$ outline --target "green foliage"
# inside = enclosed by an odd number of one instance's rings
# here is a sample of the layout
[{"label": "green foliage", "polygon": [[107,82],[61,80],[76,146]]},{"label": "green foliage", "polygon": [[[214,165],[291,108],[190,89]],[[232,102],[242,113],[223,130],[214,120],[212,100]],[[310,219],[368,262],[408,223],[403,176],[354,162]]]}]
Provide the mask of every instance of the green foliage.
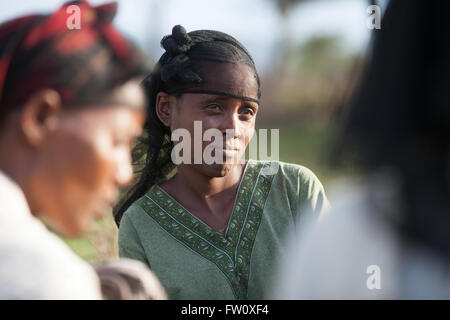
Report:
[{"label": "green foliage", "polygon": [[282,61],[263,76],[262,85],[263,98],[259,118],[264,123],[269,123],[275,119],[281,122],[298,122],[309,124],[314,123],[319,125],[328,123],[333,116],[334,111],[341,104],[343,99],[348,92],[352,82],[357,76],[360,57],[346,52],[341,38],[331,35],[314,37],[300,45],[285,48]]},{"label": "green foliage", "polygon": [[102,219],[94,223],[90,231],[81,237],[77,238],[73,238],[61,237],[65,243],[83,259],[90,262],[97,262],[116,258],[118,255],[118,231],[111,212],[107,212]]}]

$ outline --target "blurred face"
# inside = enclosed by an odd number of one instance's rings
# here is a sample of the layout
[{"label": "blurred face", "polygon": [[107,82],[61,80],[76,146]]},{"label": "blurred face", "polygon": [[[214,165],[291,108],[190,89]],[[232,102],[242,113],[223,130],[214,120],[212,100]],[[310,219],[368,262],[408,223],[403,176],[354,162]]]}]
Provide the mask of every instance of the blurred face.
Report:
[{"label": "blurred face", "polygon": [[145,116],[142,110],[123,105],[108,106],[63,111],[56,122],[54,127],[36,152],[35,168],[31,183],[29,201],[31,207],[57,230],[66,234],[74,236],[86,231],[93,220],[100,218],[118,199],[118,189],[130,183],[132,178],[131,149],[134,140],[141,132]]},{"label": "blurred face", "polygon": [[[254,133],[256,116],[258,109],[258,103],[237,98],[210,94],[195,94],[185,93],[178,98],[170,118],[170,127],[172,131],[178,128],[183,128],[188,130],[192,138],[194,138],[194,121],[201,121],[202,127],[202,136],[205,131],[212,128],[217,129],[222,133],[223,150],[215,150],[221,153],[222,164],[208,164],[192,165],[207,175],[213,177],[219,177],[224,176],[237,164],[237,160],[242,157],[248,144]],[[254,71],[249,66],[242,64],[218,63],[204,63],[200,73],[207,89],[225,92],[239,96],[244,96],[257,99],[258,93],[258,86]],[[202,141],[202,154],[211,141]],[[194,142],[190,153],[194,155]],[[227,134],[227,130],[232,130],[232,134]]]}]

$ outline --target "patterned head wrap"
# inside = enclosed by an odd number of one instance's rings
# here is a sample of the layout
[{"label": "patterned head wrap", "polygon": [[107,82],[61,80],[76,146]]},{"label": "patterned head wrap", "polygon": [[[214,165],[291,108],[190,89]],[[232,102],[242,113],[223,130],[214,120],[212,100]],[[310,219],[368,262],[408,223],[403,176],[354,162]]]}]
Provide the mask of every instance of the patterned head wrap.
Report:
[{"label": "patterned head wrap", "polygon": [[[76,1],[65,4],[52,15],[31,15],[8,21],[0,26],[0,120],[6,114],[26,102],[29,96],[41,89],[50,88],[59,92],[64,105],[85,105],[96,102],[114,88],[137,76],[148,74],[148,70],[145,65],[143,55],[118,33],[111,23],[118,7],[116,3],[93,7],[86,1]],[[80,9],[80,29],[70,30],[67,23],[72,14],[68,6],[77,5]]]}]

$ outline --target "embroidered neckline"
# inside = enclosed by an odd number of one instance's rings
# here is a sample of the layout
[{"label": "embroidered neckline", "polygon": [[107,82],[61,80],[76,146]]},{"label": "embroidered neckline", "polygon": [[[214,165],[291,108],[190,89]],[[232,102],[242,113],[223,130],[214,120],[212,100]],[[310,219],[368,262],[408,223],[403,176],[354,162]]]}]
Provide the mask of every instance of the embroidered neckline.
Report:
[{"label": "embroidered neckline", "polygon": [[271,187],[274,175],[264,175],[263,168],[270,163],[249,160],[244,170],[238,189],[235,201],[225,234],[217,232],[186,209],[161,188],[157,187],[153,189],[138,202],[144,210],[167,232],[177,240],[206,259],[214,263],[228,279],[237,299],[245,299],[247,295],[248,280],[251,254],[258,229],[260,224],[265,203]]},{"label": "embroidered neckline", "polygon": [[180,203],[172,197],[172,196],[159,186],[160,185],[155,186],[155,189],[157,189],[163,193],[169,198],[178,206],[180,207],[195,220],[198,220],[201,224],[205,226],[205,229],[211,229],[207,232],[215,233],[219,235],[223,238],[227,239],[227,237],[231,222],[234,214],[235,214],[235,210],[236,204],[238,200],[239,191],[241,187],[243,179],[247,172],[247,168],[249,167],[249,162],[251,161],[248,161],[245,166],[242,175],[241,179],[239,183],[234,202],[232,209],[232,212],[226,227],[225,228],[223,234],[222,232],[218,232],[212,229],[210,226],[200,219],[193,214]]}]

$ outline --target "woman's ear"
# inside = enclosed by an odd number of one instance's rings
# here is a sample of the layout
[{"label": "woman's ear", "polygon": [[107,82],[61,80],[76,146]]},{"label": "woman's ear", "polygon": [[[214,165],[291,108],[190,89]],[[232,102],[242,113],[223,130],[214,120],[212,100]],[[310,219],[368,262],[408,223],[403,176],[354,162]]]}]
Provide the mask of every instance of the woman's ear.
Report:
[{"label": "woman's ear", "polygon": [[57,116],[61,110],[61,97],[57,91],[50,89],[45,89],[37,92],[29,98],[23,107],[20,116],[21,130],[27,142],[34,146],[41,144],[47,134],[55,129],[57,121]]},{"label": "woman's ear", "polygon": [[165,126],[170,127],[172,123],[172,118],[174,110],[175,104],[175,98],[166,93],[162,92],[157,93],[156,102],[156,112],[159,119]]}]

